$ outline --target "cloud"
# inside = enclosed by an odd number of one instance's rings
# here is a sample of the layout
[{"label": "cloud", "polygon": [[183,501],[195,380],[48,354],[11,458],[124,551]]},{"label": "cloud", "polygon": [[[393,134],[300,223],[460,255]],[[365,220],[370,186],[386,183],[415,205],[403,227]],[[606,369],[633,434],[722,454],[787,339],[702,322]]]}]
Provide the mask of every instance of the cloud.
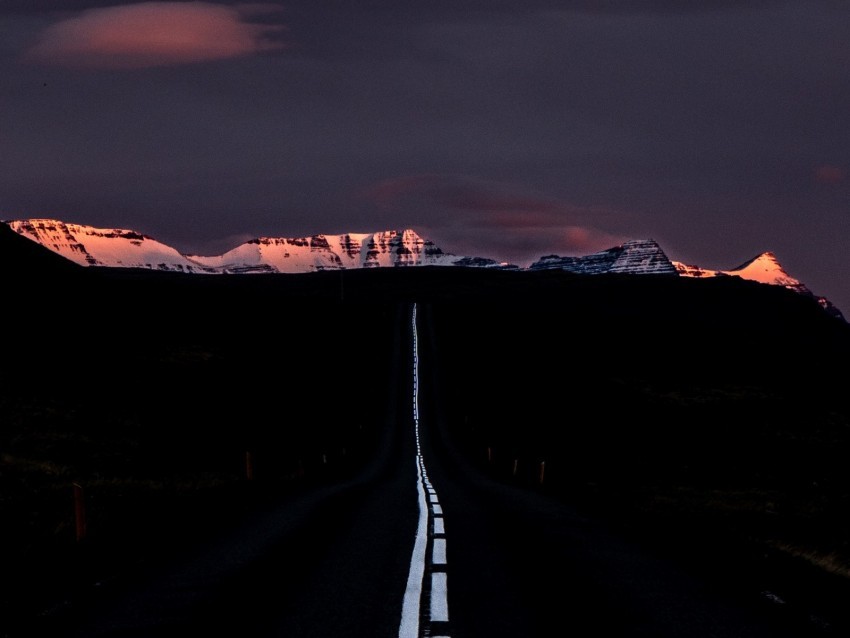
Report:
[{"label": "cloud", "polygon": [[285,48],[279,37],[283,26],[246,22],[253,16],[262,15],[274,9],[274,5],[260,4],[227,6],[203,2],[145,2],[136,4],[87,10],[77,16],[54,24],[44,30],[35,44],[24,53],[23,60],[30,63],[76,68],[128,69],[178,65],[238,57]]},{"label": "cloud", "polygon": [[358,196],[370,202],[381,211],[406,219],[428,219],[427,225],[419,228],[445,250],[457,254],[490,257],[525,265],[545,254],[586,254],[622,243],[626,238],[597,228],[593,221],[612,217],[612,211],[573,205],[517,185],[464,176],[426,173],[398,177],[381,181],[361,190]]}]

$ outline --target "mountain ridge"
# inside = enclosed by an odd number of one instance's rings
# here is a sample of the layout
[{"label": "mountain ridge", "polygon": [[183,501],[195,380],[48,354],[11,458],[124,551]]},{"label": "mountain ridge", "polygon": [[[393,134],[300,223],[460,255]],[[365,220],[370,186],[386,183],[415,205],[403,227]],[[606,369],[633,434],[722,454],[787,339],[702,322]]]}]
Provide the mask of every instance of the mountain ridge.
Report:
[{"label": "mountain ridge", "polygon": [[559,269],[581,274],[623,273],[660,275],[673,275],[678,274],[673,264],[656,241],[652,239],[630,240],[620,245],[595,253],[580,257],[563,257],[556,255],[545,256],[528,266],[530,270],[540,270]]},{"label": "mountain ridge", "polygon": [[715,277],[734,276],[764,284],[783,287],[802,295],[813,299],[828,313],[843,320],[843,315],[840,310],[825,297],[814,294],[804,283],[790,275],[781,264],[773,251],[765,251],[729,270],[711,270],[680,262],[672,262],[680,276],[704,279]]},{"label": "mountain ridge", "polygon": [[206,256],[184,254],[148,235],[131,230],[100,228],[45,218],[4,221],[17,233],[83,266],[120,267],[204,274],[234,274],[293,273],[356,268],[416,266],[424,265],[447,266],[470,266],[490,268],[516,268],[510,264],[486,258],[462,256],[445,253],[430,240],[422,237],[411,229],[335,235],[317,234],[305,237],[261,237],[250,240],[220,255]]},{"label": "mountain ridge", "polygon": [[[194,274],[240,274],[299,273],[335,270],[427,266],[445,266],[521,270],[519,266],[486,258],[447,253],[412,229],[388,230],[369,233],[317,234],[304,237],[256,237],[218,255],[207,256],[182,253],[144,233],[126,229],[100,228],[48,218],[32,218],[2,222],[16,233],[81,266],[133,268]],[[842,313],[826,298],[813,293],[800,281],[786,272],[773,252],[764,252],[729,270],[712,270],[670,259],[654,239],[636,239],[586,256],[569,256],[547,255],[532,263],[526,270],[562,270],[580,275],[625,274],[686,277],[701,279],[732,276],[768,285],[783,287],[814,300],[829,314],[844,320]]]}]

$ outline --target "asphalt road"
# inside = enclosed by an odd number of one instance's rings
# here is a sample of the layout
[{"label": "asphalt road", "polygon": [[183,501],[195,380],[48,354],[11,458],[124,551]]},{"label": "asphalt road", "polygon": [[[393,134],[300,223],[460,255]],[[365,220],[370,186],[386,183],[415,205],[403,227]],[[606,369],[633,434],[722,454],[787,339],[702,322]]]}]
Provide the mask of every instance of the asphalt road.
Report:
[{"label": "asphalt road", "polygon": [[416,342],[409,308],[402,308],[393,342],[396,370],[391,377],[393,402],[375,417],[386,422],[380,450],[362,473],[344,483],[317,487],[291,497],[219,537],[200,544],[179,561],[103,585],[78,598],[66,610],[34,623],[31,635],[84,638],[201,636],[358,637],[451,636],[455,638],[534,637],[538,636],[773,637],[818,635],[814,626],[793,626],[770,606],[736,598],[715,582],[708,583],[671,561],[658,557],[546,494],[493,481],[470,466],[451,443],[442,409],[438,348],[426,307],[419,307]]}]

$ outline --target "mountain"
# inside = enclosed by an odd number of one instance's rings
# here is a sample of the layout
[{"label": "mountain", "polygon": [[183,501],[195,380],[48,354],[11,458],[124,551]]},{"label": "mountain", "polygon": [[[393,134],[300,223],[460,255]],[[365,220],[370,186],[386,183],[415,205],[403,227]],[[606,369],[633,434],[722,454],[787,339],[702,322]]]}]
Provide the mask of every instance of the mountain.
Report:
[{"label": "mountain", "polygon": [[222,255],[214,256],[183,255],[179,251],[148,236],[131,230],[97,228],[50,219],[29,219],[5,222],[17,233],[80,265],[134,268],[208,274],[293,273],[360,268],[417,266],[421,265],[508,268],[513,266],[490,259],[459,256],[445,253],[430,240],[422,238],[413,230],[392,230],[368,234],[318,235],[300,238],[258,238],[242,244]]},{"label": "mountain", "polygon": [[131,230],[115,229],[103,229],[49,219],[29,219],[5,222],[17,233],[82,266],[98,266],[140,268],[169,271],[194,272],[210,272],[214,271],[181,255],[177,250],[158,241],[149,236]]},{"label": "mountain", "polygon": [[826,297],[815,295],[803,283],[786,272],[774,253],[768,251],[758,255],[738,266],[729,270],[712,270],[678,262],[672,262],[680,276],[699,278],[709,278],[723,276],[736,276],[746,280],[754,281],[765,284],[784,287],[804,296],[812,298],[831,315],[843,319],[842,313]]},{"label": "mountain", "polygon": [[60,255],[22,237],[5,224],[0,224],[0,276],[10,276],[17,278],[21,275],[29,276],[66,274],[81,270],[78,265],[64,258]]},{"label": "mountain", "polygon": [[628,241],[618,246],[586,256],[574,257],[563,257],[555,255],[545,256],[530,265],[529,270],[546,270],[557,269],[582,274],[618,273],[623,274],[653,274],[674,275],[678,272],[656,241],[650,239]]},{"label": "mountain", "polygon": [[844,320],[842,313],[825,297],[815,295],[801,282],[787,273],[772,252],[765,252],[732,269],[724,271],[707,269],[670,260],[656,241],[647,239],[630,241],[603,251],[584,256],[566,257],[555,255],[545,256],[530,265],[529,270],[563,270],[579,274],[595,275],[608,273],[677,275],[684,277],[705,279],[721,276],[734,276],[764,284],[783,287],[814,300],[831,315]]},{"label": "mountain", "polygon": [[807,290],[801,282],[788,274],[781,265],[773,252],[765,252],[730,270],[715,270],[705,269],[695,265],[686,264],[679,262],[672,262],[680,276],[703,278],[728,275],[738,276],[742,278],[772,285],[780,285],[799,292]]},{"label": "mountain", "polygon": [[254,273],[271,272],[290,273],[361,268],[419,266],[423,265],[448,266],[508,267],[490,259],[457,256],[445,253],[430,240],[422,238],[415,231],[408,229],[386,231],[369,234],[315,235],[303,238],[276,238],[264,237],[249,241],[219,256],[189,256],[192,261],[224,273]]},{"label": "mountain", "polygon": [[[14,232],[81,266],[117,267],[205,274],[297,273],[336,270],[418,266],[457,266],[505,270],[520,270],[517,266],[487,258],[454,255],[443,251],[430,240],[409,229],[335,235],[318,234],[299,238],[260,237],[244,243],[221,255],[211,256],[187,255],[147,235],[131,230],[98,228],[51,219],[28,219],[4,222]],[[831,315],[843,319],[841,312],[825,297],[815,295],[801,282],[787,273],[772,252],[765,252],[730,270],[712,270],[670,260],[654,239],[630,240],[618,246],[585,256],[544,256],[527,268],[532,271],[560,270],[583,275],[613,274],[666,275],[705,279],[730,276],[788,289],[814,300]]]}]

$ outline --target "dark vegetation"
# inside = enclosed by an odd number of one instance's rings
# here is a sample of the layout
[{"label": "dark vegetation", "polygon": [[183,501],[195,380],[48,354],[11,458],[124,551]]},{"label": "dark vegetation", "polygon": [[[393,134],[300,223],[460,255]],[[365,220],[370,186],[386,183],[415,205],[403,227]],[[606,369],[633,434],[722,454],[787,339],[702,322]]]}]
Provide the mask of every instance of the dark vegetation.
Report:
[{"label": "dark vegetation", "polygon": [[848,630],[846,602],[850,593],[850,397],[847,392],[848,326],[825,315],[814,304],[788,291],[732,279],[702,280],[603,278],[576,280],[552,277],[544,295],[530,290],[469,297],[464,301],[433,306],[440,355],[449,401],[445,411],[470,458],[497,479],[548,491],[599,515],[658,549],[705,570],[720,588],[763,593],[766,601],[784,600],[789,610],[813,617],[815,624]]},{"label": "dark vegetation", "polygon": [[[439,268],[389,269],[296,275],[209,276],[78,268],[0,227],[0,292],[3,296],[0,395],[0,563],[4,564],[0,619],[24,619],[61,601],[70,589],[167,554],[286,493],[345,476],[365,462],[384,419],[393,330],[401,309],[418,300],[432,322],[444,387],[444,413],[470,460],[498,479],[548,491],[607,518],[630,533],[708,570],[736,574],[732,586],[761,586],[782,597],[809,597],[813,609],[835,623],[837,603],[850,592],[850,405],[847,394],[850,327],[826,315],[813,301],[784,290],[730,278],[702,281],[663,277],[581,277],[550,271],[531,273]],[[76,542],[72,484],[84,486],[88,511],[87,537]],[[246,451],[251,453],[254,479],[246,478]]]},{"label": "dark vegetation", "polygon": [[[0,287],[4,300],[0,327],[4,339],[0,361],[0,522],[0,637],[40,613],[56,613],[71,592],[169,557],[291,492],[346,477],[368,460],[378,428],[385,422],[387,375],[396,318],[391,305],[363,297],[340,304],[338,279],[316,288],[298,278],[200,277],[77,268],[49,253],[29,255],[32,243],[0,235]],[[84,541],[77,540],[73,484],[83,487],[87,522]]]}]

